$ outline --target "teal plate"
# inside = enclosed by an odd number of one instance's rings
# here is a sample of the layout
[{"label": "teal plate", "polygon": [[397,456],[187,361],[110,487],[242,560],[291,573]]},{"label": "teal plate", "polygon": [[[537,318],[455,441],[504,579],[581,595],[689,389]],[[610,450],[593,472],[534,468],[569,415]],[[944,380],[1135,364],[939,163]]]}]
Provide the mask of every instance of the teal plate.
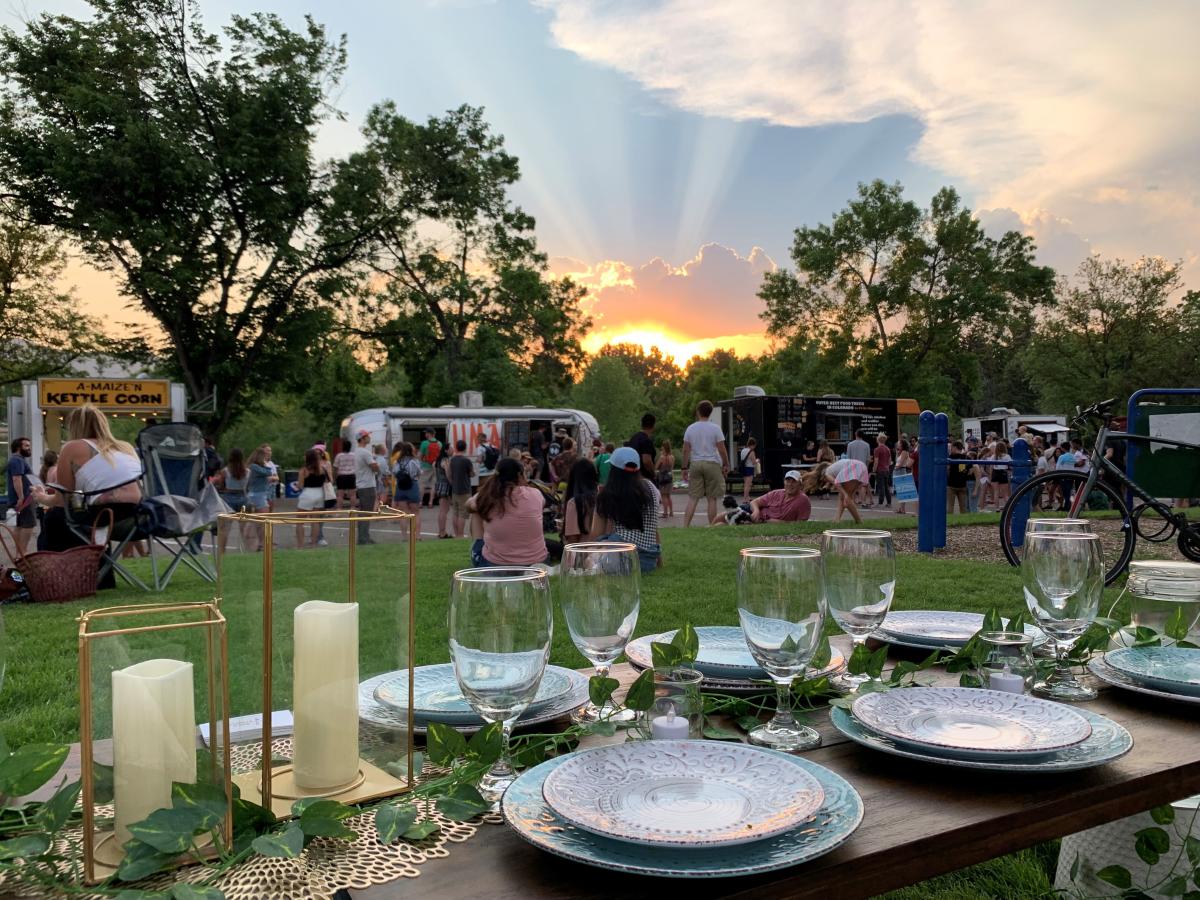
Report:
[{"label": "teal plate", "polygon": [[847,710],[834,707],[831,711],[831,722],[836,729],[851,740],[871,749],[910,759],[950,766],[1005,772],[1050,773],[1090,768],[1111,762],[1125,755],[1133,746],[1133,738],[1125,728],[1108,718],[1082,709],[1075,710],[1090,722],[1092,729],[1090,737],[1076,746],[1039,756],[1036,760],[999,762],[954,758],[917,750],[909,745],[901,745],[868,729]]},{"label": "teal plate", "polygon": [[711,878],[749,875],[790,867],[826,854],[848,840],[863,819],[863,801],[847,781],[824,767],[799,757],[759,748],[760,752],[771,754],[805,770],[820,783],[824,791],[824,803],[810,819],[782,835],[725,848],[707,847],[702,850],[643,846],[609,839],[578,829],[556,816],[543,798],[543,785],[548,774],[572,756],[558,757],[523,772],[504,793],[501,806],[505,819],[520,837],[542,850],[570,860],[610,870],[670,878]]},{"label": "teal plate", "polygon": [[[703,626],[695,629],[699,640],[699,650],[696,661],[690,666],[710,678],[725,680],[740,680],[769,679],[768,675],[754,660],[747,645],[741,628],[736,626]],[[676,632],[670,631],[659,634],[643,636],[629,643],[625,650],[626,657],[635,665],[643,669],[652,667],[651,642],[669,643]]]},{"label": "teal plate", "polygon": [[[456,679],[453,663],[419,666],[414,669],[414,720],[421,723],[436,722],[447,724],[460,724],[478,721],[478,717],[462,693]],[[532,715],[569,693],[573,686],[570,670],[552,666],[546,666],[536,697],[527,708]],[[409,676],[403,671],[374,688],[374,699],[385,705],[401,711],[407,710]]]},{"label": "teal plate", "polygon": [[1127,648],[1107,652],[1105,662],[1111,668],[1137,682],[1164,692],[1194,696],[1200,695],[1200,650],[1181,647],[1155,647]]}]

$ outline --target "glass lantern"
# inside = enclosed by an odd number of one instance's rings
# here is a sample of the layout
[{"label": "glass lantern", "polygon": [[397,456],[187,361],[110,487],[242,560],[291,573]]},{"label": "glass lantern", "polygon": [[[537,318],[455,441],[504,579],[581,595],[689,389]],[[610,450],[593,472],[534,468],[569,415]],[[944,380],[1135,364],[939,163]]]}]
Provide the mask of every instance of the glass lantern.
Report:
[{"label": "glass lantern", "polygon": [[339,510],[287,513],[237,513],[219,517],[217,534],[218,602],[229,623],[232,673],[231,726],[235,779],[244,797],[287,817],[296,801],[317,796],[354,804],[403,792],[413,786],[412,685],[416,516],[384,507],[378,512]]},{"label": "glass lantern", "polygon": [[1021,694],[1028,693],[1032,687],[1037,673],[1032,647],[1033,637],[1022,632],[999,631],[995,632],[983,632],[979,636],[983,649],[983,657],[976,670],[982,688]]},{"label": "glass lantern", "polygon": [[681,667],[653,669],[654,700],[649,708],[638,713],[635,731],[640,739],[703,739],[704,708],[701,690],[703,676],[701,672]]},{"label": "glass lantern", "polygon": [[116,871],[141,822],[159,810],[189,803],[176,795],[176,785],[206,785],[208,794],[224,794],[226,816],[193,839],[192,849],[180,856],[180,863],[195,862],[195,854],[215,853],[218,841],[228,847],[231,837],[232,786],[228,734],[228,662],[225,620],[215,604],[206,602],[100,608],[81,615],[79,631],[80,712],[84,877],[90,884],[102,880]]},{"label": "glass lantern", "polygon": [[1190,562],[1163,560],[1134,561],[1129,564],[1126,588],[1128,593],[1132,627],[1150,627],[1162,636],[1165,643],[1174,642],[1167,634],[1186,632],[1186,639],[1193,642],[1200,640],[1200,564]]}]

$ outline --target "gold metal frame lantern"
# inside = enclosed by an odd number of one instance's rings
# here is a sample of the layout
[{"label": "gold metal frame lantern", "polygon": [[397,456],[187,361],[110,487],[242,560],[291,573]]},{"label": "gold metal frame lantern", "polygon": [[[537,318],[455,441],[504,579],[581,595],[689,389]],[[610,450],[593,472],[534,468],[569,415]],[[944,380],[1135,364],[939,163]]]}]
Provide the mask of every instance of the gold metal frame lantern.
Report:
[{"label": "gold metal frame lantern", "polygon": [[[289,816],[295,801],[318,796],[346,803],[359,803],[408,791],[413,785],[413,688],[415,557],[417,516],[383,506],[377,513],[354,510],[230,514],[218,517],[218,603],[229,621],[235,669],[233,713],[235,752],[235,780],[245,798],[271,808],[277,816]],[[252,671],[262,685],[246,684]],[[253,727],[253,735],[238,728],[243,723]]]},{"label": "gold metal frame lantern", "polygon": [[[122,861],[131,826],[173,803],[173,784],[210,784],[225,794],[226,814],[216,829],[227,847],[232,837],[232,797],[226,621],[214,603],[204,602],[99,608],[82,614],[78,622],[84,878],[91,884],[110,876]],[[209,834],[197,839],[198,852],[206,855],[215,850]],[[180,856],[180,864],[195,862],[193,852]]]}]

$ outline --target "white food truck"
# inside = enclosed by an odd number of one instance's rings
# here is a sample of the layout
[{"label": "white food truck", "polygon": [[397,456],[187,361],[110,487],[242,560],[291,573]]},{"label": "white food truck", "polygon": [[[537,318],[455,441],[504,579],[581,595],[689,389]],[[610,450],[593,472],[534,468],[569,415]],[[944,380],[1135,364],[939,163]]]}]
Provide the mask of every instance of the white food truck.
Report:
[{"label": "white food truck", "polygon": [[974,418],[963,418],[962,423],[964,441],[972,436],[982,440],[988,433],[994,433],[1002,439],[1011,442],[1017,438],[1019,426],[1025,426],[1033,433],[1042,435],[1048,441],[1061,442],[1069,433],[1065,416],[1049,414],[1022,414],[1012,408],[996,407],[987,414]]},{"label": "white food truck", "polygon": [[360,430],[369,431],[373,443],[383,443],[390,451],[396,442],[406,440],[419,446],[424,430],[432,428],[440,441],[453,445],[459,438],[467,442],[468,452],[473,454],[484,437],[505,456],[511,448],[528,449],[531,430],[549,425],[552,433],[562,430],[574,439],[581,449],[590,447],[593,438],[599,437],[599,426],[591,414],[576,409],[523,406],[515,407],[490,407],[482,405],[482,396],[477,392],[464,392],[458,406],[426,407],[387,407],[356,411],[342,421],[341,435],[352,441]]}]

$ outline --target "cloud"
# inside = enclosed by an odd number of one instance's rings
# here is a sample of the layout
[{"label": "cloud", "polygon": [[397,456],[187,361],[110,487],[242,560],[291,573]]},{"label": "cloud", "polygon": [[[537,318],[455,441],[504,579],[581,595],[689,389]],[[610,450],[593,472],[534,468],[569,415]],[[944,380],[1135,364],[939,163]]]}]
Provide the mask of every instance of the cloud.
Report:
[{"label": "cloud", "polygon": [[538,0],[550,13],[554,41],[585,59],[623,72],[676,107],[706,115],[800,127],[859,122],[890,114],[908,115],[923,123],[923,133],[912,152],[915,159],[955,179],[978,197],[978,205],[1014,209],[1027,224],[1047,211],[1074,223],[1079,237],[1107,253],[1155,253],[1192,260],[1200,249],[1200,168],[1195,161],[1200,139],[1200,53],[1200,16],[1193,0],[1160,0],[1152,4],[1095,3],[1090,0],[1016,4],[999,0],[964,3],[934,0],[883,3],[867,0],[827,3],[761,0],[750,14],[745,4],[716,0]]},{"label": "cloud", "polygon": [[695,256],[677,267],[658,257],[636,266],[622,261],[606,260],[591,264],[569,257],[556,257],[549,262],[554,275],[568,275],[590,291],[585,307],[596,323],[588,344],[590,348],[614,339],[625,339],[644,344],[643,336],[661,333],[677,344],[729,339],[743,343],[752,335],[763,344],[762,302],[756,295],[765,272],[775,271],[776,264],[761,248],[755,247],[744,257],[735,250],[712,242],[702,245]]},{"label": "cloud", "polygon": [[976,214],[985,231],[994,238],[998,238],[1007,231],[1014,230],[1030,236],[1035,240],[1037,261],[1043,265],[1049,265],[1062,274],[1073,274],[1081,262],[1091,254],[1093,249],[1090,241],[1081,235],[1072,221],[1054,215],[1044,210],[1037,210],[1026,217],[1011,208],[979,209]]}]

